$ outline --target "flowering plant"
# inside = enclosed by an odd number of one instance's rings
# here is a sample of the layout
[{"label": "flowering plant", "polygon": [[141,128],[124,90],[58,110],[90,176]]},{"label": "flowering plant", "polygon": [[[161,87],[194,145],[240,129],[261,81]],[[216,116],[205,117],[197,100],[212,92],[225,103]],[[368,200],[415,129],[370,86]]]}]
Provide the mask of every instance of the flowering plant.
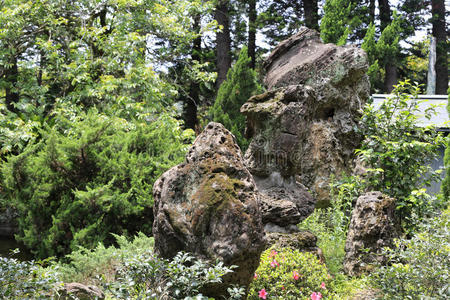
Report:
[{"label": "flowering plant", "polygon": [[249,288],[248,299],[252,299],[256,300],[263,299],[313,299],[325,299],[330,293],[328,287],[331,279],[329,276],[325,265],[320,263],[317,257],[310,253],[305,253],[288,248],[268,249],[262,254],[259,268],[255,272],[254,279]]}]

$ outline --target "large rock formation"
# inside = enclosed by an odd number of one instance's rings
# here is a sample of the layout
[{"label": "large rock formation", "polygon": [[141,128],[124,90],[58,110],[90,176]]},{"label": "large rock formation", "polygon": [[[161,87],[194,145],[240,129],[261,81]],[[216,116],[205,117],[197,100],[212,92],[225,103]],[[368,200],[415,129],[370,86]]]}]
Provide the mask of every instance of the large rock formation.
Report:
[{"label": "large rock formation", "polygon": [[264,249],[265,241],[259,202],[259,196],[252,176],[244,165],[241,153],[233,135],[219,123],[209,123],[203,132],[198,136],[186,157],[185,163],[174,167],[162,175],[154,185],[154,218],[153,229],[156,253],[165,258],[173,258],[178,251],[188,251],[200,258],[214,261],[218,259],[229,265],[238,265],[237,269],[224,279],[225,285],[212,288],[205,292],[208,296],[219,298],[225,294],[226,285],[232,284],[247,285],[251,282],[253,274],[259,264],[259,256]]},{"label": "large rock formation", "polygon": [[398,237],[398,225],[395,219],[394,213],[395,209],[395,200],[379,192],[368,192],[357,199],[356,205],[352,213],[350,225],[345,247],[346,254],[344,262],[344,271],[351,276],[360,275],[371,270],[375,264],[385,263],[385,257],[381,255],[383,247],[392,247],[394,238]]},{"label": "large rock formation", "polygon": [[245,155],[246,164],[257,182],[278,173],[284,181],[291,182],[299,175],[300,182],[310,189],[320,203],[326,205],[329,199],[329,178],[331,174],[339,174],[351,171],[354,151],[358,146],[361,138],[355,131],[362,108],[369,96],[369,81],[366,73],[368,66],[366,54],[361,49],[351,46],[339,47],[332,44],[323,44],[320,40],[319,33],[303,27],[300,32],[278,45],[265,62],[266,73],[265,82],[269,91],[264,94],[252,97],[240,110],[247,116],[247,135],[254,138]]}]

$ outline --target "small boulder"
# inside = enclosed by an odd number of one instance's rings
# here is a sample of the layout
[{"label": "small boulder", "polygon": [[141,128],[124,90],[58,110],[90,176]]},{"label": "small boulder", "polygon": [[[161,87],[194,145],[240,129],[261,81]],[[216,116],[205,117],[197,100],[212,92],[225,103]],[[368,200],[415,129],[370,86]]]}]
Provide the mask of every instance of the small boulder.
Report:
[{"label": "small boulder", "polygon": [[185,162],[167,171],[155,183],[153,191],[154,199],[154,215],[153,232],[155,240],[155,251],[163,258],[172,258],[180,251],[190,252],[199,258],[211,261],[221,260],[227,265],[235,265],[239,267],[224,278],[224,284],[207,289],[205,294],[211,297],[220,298],[226,294],[226,287],[232,284],[248,286],[259,263],[260,254],[264,250],[265,240],[259,204],[259,196],[252,176],[244,165],[241,152],[233,135],[220,124],[211,122],[197,138],[187,154]]},{"label": "small boulder", "polygon": [[299,223],[309,215],[311,214],[314,209],[316,201],[309,193],[304,186],[297,181],[293,176],[286,178],[282,177],[279,172],[274,172],[266,177],[253,176],[258,190],[261,195],[261,201],[262,221],[265,226],[267,232],[272,230],[267,230],[268,227],[279,227],[278,232],[286,232],[297,231],[295,225]]},{"label": "small boulder", "polygon": [[101,299],[105,299],[104,293],[96,286],[87,286],[83,284],[74,282],[72,283],[65,283],[62,290],[61,295],[61,299],[73,299],[88,300]]},{"label": "small boulder", "polygon": [[272,247],[279,248],[289,248],[298,250],[302,252],[310,252],[316,255],[321,263],[325,263],[325,258],[321,249],[317,245],[317,237],[309,231],[304,230],[293,233],[266,232],[267,242],[267,249]]},{"label": "small boulder", "polygon": [[392,247],[394,238],[398,237],[398,228],[394,213],[395,211],[395,199],[389,197],[377,191],[375,192],[369,192],[359,197],[353,210],[345,247],[344,271],[351,276],[357,276],[372,269],[375,264],[384,264],[387,260],[382,254],[383,247]]}]

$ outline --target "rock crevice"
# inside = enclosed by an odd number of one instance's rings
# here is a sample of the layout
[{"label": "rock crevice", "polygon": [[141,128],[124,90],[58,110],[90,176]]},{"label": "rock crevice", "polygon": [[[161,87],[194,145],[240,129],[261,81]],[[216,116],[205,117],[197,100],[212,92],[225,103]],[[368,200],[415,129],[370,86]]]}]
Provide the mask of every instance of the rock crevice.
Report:
[{"label": "rock crevice", "polygon": [[363,50],[350,46],[339,47],[332,44],[323,44],[317,32],[303,27],[298,33],[276,47],[265,63],[266,72],[265,83],[269,91],[251,98],[240,109],[247,117],[247,135],[252,141],[245,155],[246,164],[252,174],[261,177],[267,177],[277,171],[284,178],[299,177],[299,181],[309,189],[317,200],[320,207],[329,204],[329,179],[332,174],[350,173],[355,150],[359,145],[361,138],[356,129],[361,113],[361,109],[369,97],[370,84],[366,72],[368,68],[367,57]]}]

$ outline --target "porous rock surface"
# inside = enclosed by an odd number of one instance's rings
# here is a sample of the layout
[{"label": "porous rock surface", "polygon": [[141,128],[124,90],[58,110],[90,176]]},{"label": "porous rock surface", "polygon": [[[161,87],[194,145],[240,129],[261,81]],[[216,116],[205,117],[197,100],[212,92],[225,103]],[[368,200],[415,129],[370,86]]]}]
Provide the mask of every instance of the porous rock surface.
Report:
[{"label": "porous rock surface", "polygon": [[75,299],[84,300],[101,299],[105,299],[104,293],[96,286],[87,286],[80,283],[73,282],[71,283],[65,283],[62,288],[61,295],[61,299]]},{"label": "porous rock surface", "polygon": [[251,97],[242,107],[241,112],[247,116],[247,136],[253,138],[245,156],[246,163],[251,173],[258,178],[266,178],[276,172],[285,180],[290,181],[298,175],[299,181],[309,189],[318,202],[318,206],[326,205],[329,200],[329,179],[331,174],[351,173],[354,151],[359,145],[361,137],[356,131],[356,126],[361,115],[361,109],[369,97],[370,85],[366,72],[368,68],[367,56],[363,50],[353,46],[338,47],[332,44],[323,44],[317,32],[303,27],[298,33],[276,47],[265,62],[266,73],[265,82],[269,92]]},{"label": "porous rock surface", "polygon": [[298,230],[295,225],[299,223],[309,215],[311,214],[314,209],[316,201],[310,194],[303,185],[298,182],[295,177],[283,178],[279,173],[275,172],[266,177],[262,177],[254,176],[255,183],[260,194],[261,203],[262,221],[265,227],[266,232],[297,232]]},{"label": "porous rock surface", "polygon": [[365,272],[371,271],[375,264],[382,264],[386,262],[386,258],[382,254],[383,247],[392,247],[394,238],[398,237],[398,225],[396,221],[394,213],[395,209],[395,200],[379,192],[374,192],[369,192],[359,197],[353,210],[345,247],[344,271],[348,274],[354,276],[358,276]]},{"label": "porous rock surface", "polygon": [[197,138],[188,153],[185,162],[167,171],[154,183],[154,218],[153,229],[156,253],[165,258],[173,258],[178,251],[191,252],[199,258],[214,261],[218,259],[229,265],[235,265],[239,267],[224,278],[225,285],[213,287],[204,292],[207,296],[219,298],[225,295],[226,287],[231,284],[248,285],[259,263],[260,254],[264,249],[265,241],[258,196],[253,178],[244,164],[241,152],[236,143],[234,136],[219,123],[209,123],[204,130]]},{"label": "porous rock surface", "polygon": [[271,232],[267,232],[266,235],[268,241],[267,245],[267,249],[274,247],[275,249],[280,248],[289,248],[298,250],[302,252],[309,252],[314,253],[321,263],[325,263],[325,258],[321,249],[317,245],[317,237],[309,231],[303,230],[297,232],[289,233]]}]

